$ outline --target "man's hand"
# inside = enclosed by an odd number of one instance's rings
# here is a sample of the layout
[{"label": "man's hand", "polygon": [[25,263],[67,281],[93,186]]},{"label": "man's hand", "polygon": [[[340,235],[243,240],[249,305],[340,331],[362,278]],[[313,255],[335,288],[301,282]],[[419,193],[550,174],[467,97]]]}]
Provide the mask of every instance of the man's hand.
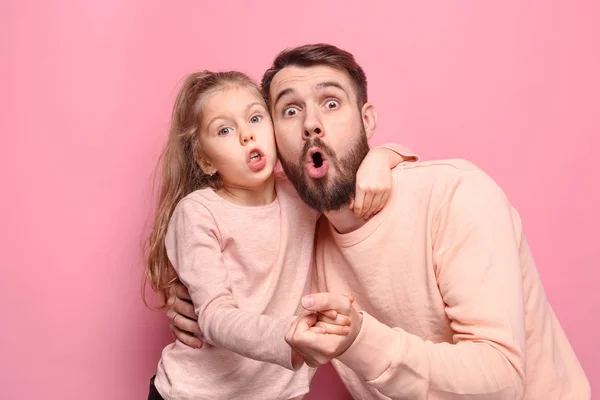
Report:
[{"label": "man's hand", "polygon": [[[327,293],[320,293],[303,297],[302,306],[311,313],[301,315],[292,325],[285,336],[286,341],[296,353],[302,356],[306,363],[312,367],[317,367],[325,364],[347,350],[357,337],[362,325],[362,316],[353,305],[353,300],[349,296]],[[350,331],[346,335],[323,333],[327,331],[322,325],[341,322],[342,318],[344,323],[350,322]],[[321,314],[324,310],[336,310],[337,314],[335,321]]]},{"label": "man's hand", "polygon": [[170,328],[174,336],[181,342],[190,347],[199,349],[203,346],[203,342],[198,337],[202,334],[198,325],[197,319],[191,299],[187,289],[183,284],[178,284],[175,288],[168,300],[168,309],[166,314],[170,322]]}]

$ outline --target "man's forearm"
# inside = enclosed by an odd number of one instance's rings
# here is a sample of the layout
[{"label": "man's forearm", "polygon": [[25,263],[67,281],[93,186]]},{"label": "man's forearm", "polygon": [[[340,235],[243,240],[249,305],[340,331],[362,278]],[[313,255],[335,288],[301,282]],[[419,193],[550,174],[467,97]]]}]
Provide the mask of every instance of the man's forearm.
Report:
[{"label": "man's forearm", "polygon": [[442,343],[434,343],[426,341],[399,328],[391,328],[381,323],[368,314],[364,313],[363,325],[360,334],[350,348],[337,359],[357,373],[369,384],[386,396],[393,398],[427,399],[429,395],[434,394],[441,399],[456,399],[457,395],[469,393],[469,399],[521,399],[524,392],[524,374],[523,365],[514,365],[510,363],[505,353],[509,351],[495,343],[478,342]]}]

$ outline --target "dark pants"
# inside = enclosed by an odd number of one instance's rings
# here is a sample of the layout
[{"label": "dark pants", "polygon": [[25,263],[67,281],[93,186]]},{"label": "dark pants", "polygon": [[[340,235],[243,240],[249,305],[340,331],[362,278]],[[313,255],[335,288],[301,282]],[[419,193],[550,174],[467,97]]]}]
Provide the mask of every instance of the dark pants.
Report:
[{"label": "dark pants", "polygon": [[156,388],[154,384],[155,376],[153,376],[150,381],[149,389],[148,400],[164,400],[159,393]]}]

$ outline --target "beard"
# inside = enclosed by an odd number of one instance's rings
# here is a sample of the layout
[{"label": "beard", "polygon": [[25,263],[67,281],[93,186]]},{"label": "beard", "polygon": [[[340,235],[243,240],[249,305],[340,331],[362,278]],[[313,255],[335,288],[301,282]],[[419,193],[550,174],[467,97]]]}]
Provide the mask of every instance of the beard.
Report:
[{"label": "beard", "polygon": [[[356,174],[362,162],[369,151],[369,147],[364,128],[361,129],[358,139],[352,147],[347,155],[340,159],[336,156],[335,152],[318,137],[306,141],[298,162],[287,160],[280,155],[279,159],[284,171],[303,201],[312,208],[321,212],[336,211],[349,204],[351,197],[355,195]],[[315,179],[308,176],[305,166],[309,150],[314,147],[318,148],[325,155],[330,165],[330,171],[322,178]]]}]

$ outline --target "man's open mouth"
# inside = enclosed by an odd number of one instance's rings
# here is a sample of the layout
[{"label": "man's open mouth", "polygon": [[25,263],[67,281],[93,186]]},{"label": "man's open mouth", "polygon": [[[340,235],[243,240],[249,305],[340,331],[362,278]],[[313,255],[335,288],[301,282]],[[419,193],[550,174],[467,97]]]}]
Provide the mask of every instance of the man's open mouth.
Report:
[{"label": "man's open mouth", "polygon": [[314,179],[324,178],[328,171],[328,162],[322,151],[318,148],[312,148],[308,153],[308,155],[305,166],[307,174]]},{"label": "man's open mouth", "polygon": [[319,152],[314,152],[311,157],[315,168],[319,168],[323,165],[323,161],[324,161],[321,153]]}]

